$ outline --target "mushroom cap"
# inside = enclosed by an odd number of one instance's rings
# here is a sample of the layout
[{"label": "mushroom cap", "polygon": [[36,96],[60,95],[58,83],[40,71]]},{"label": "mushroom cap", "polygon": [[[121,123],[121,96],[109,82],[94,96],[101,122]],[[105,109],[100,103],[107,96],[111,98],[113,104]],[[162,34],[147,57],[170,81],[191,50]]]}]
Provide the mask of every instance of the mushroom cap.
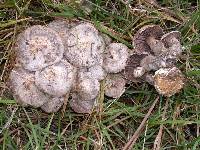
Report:
[{"label": "mushroom cap", "polygon": [[63,56],[64,48],[62,41],[60,37],[56,32],[49,28],[38,25],[36,25],[26,29],[23,33],[20,34],[17,40],[16,44],[16,48],[18,60],[22,63],[23,67],[28,70],[33,71],[39,70],[45,67],[56,63],[61,60]]},{"label": "mushroom cap", "polygon": [[154,85],[159,94],[169,97],[180,91],[181,88],[182,90],[184,83],[184,79],[183,75],[179,69],[175,67],[171,68],[162,68],[156,71],[154,77]]},{"label": "mushroom cap", "polygon": [[147,25],[143,27],[135,34],[135,35],[133,39],[133,44],[135,47],[135,51],[139,54],[153,54],[153,52],[148,44],[146,40],[147,40],[148,37],[152,37],[156,39],[160,39],[162,37],[163,33],[163,31],[161,27],[157,25]]},{"label": "mushroom cap", "polygon": [[145,70],[149,71],[154,70],[158,70],[160,66],[158,65],[160,64],[156,57],[152,55],[149,55],[147,56],[141,60],[140,65],[141,66],[145,68]]},{"label": "mushroom cap", "polygon": [[99,81],[103,80],[106,76],[107,74],[105,70],[103,69],[101,65],[97,65],[93,66],[89,68],[83,68],[79,70],[79,74],[84,74],[84,76],[89,76],[91,78],[97,79]]},{"label": "mushroom cap", "polygon": [[182,49],[180,41],[181,36],[180,32],[176,31],[171,31],[173,32],[170,32],[164,35],[163,36],[161,39],[161,40],[168,49],[169,50],[164,53],[165,57],[169,59],[173,59],[175,60],[181,55],[182,51]]},{"label": "mushroom cap", "polygon": [[111,43],[106,49],[106,51],[104,55],[103,68],[109,73],[117,73],[123,70],[126,66],[126,62],[129,56],[128,49],[129,48],[125,45],[121,43]]},{"label": "mushroom cap", "polygon": [[83,102],[77,94],[72,94],[72,98],[69,103],[71,108],[77,113],[92,113],[93,108],[95,103],[95,99],[89,100],[84,100]]},{"label": "mushroom cap", "polygon": [[82,23],[78,25],[72,28],[71,28],[67,42],[68,47],[67,48],[65,52],[65,56],[70,63],[76,67],[90,67],[99,63],[102,62],[102,55],[105,48],[105,44],[102,38],[99,34],[99,33],[92,24],[86,23]]},{"label": "mushroom cap", "polygon": [[71,64],[66,61],[62,61],[58,63],[51,66],[49,66],[41,70],[35,72],[35,82],[38,87],[39,88],[44,92],[50,94],[48,95],[59,96],[57,97],[64,95],[70,91],[73,84],[75,78],[75,74],[76,70],[75,69]]},{"label": "mushroom cap", "polygon": [[140,64],[141,60],[147,56],[146,54],[137,54],[135,53],[131,55],[128,59],[126,63],[126,65],[125,69],[121,72],[125,79],[129,80],[133,82],[137,82],[140,80],[136,78],[138,78],[138,77],[143,75],[144,71],[143,67],[140,66]]},{"label": "mushroom cap", "polygon": [[179,41],[180,42],[181,37],[181,33],[178,31],[172,31],[168,33],[163,35],[161,39],[162,43],[164,43],[164,45],[168,48],[170,47],[174,44],[175,40],[174,42],[175,39]]},{"label": "mushroom cap", "polygon": [[64,102],[65,98],[64,96],[62,97],[50,97],[48,102],[44,103],[41,107],[42,110],[48,113],[51,113],[56,112],[60,109]]},{"label": "mushroom cap", "polygon": [[19,67],[17,67],[12,70],[10,74],[10,87],[13,93],[13,95],[16,101],[20,104],[25,106],[30,105],[34,107],[39,107],[43,105],[44,103],[48,102],[49,98],[48,96],[39,90],[35,84],[35,79],[34,74],[26,70]]},{"label": "mushroom cap", "polygon": [[84,74],[84,72],[79,72],[78,79],[75,89],[75,90],[79,96],[80,99],[83,100],[88,100],[95,99],[98,95],[100,88],[100,84],[98,80],[87,74]]},{"label": "mushroom cap", "polygon": [[67,46],[67,41],[69,34],[70,29],[78,24],[79,23],[74,22],[70,22],[66,20],[55,20],[51,22],[47,25],[47,27],[52,29],[58,33],[62,39],[63,43],[63,44],[65,47],[66,50]]},{"label": "mushroom cap", "polygon": [[115,98],[119,98],[125,91],[125,87],[126,81],[120,74],[108,74],[107,79],[106,77],[105,88],[105,95],[109,97]]}]

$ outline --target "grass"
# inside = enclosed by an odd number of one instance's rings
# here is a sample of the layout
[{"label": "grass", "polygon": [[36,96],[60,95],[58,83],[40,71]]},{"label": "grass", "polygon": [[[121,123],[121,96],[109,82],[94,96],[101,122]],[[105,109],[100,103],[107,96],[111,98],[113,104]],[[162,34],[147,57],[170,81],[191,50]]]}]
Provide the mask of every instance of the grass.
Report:
[{"label": "grass", "polygon": [[61,111],[54,114],[46,114],[39,109],[29,108],[24,108],[16,104],[8,90],[6,83],[9,71],[12,67],[14,53],[12,50],[17,34],[29,26],[36,24],[46,24],[56,18],[87,20],[94,24],[98,30],[112,37],[114,41],[122,42],[127,45],[130,49],[133,48],[131,39],[138,29],[147,24],[159,24],[166,32],[178,29],[182,34],[182,43],[184,51],[178,65],[185,75],[186,79],[184,89],[179,93],[169,99],[169,107],[164,121],[161,120],[166,98],[161,96],[146,125],[144,130],[140,133],[139,138],[134,146],[133,150],[145,150],[152,149],[154,141],[158,132],[160,125],[164,125],[161,149],[166,150],[170,149],[181,150],[196,150],[200,149],[200,138],[199,134],[200,120],[199,114],[200,112],[200,46],[200,2],[197,0],[159,0],[158,5],[149,3],[148,0],[96,0],[86,1],[80,5],[78,1],[68,0],[4,0],[4,2],[0,2],[0,75],[1,79],[0,84],[1,91],[0,106],[0,149],[6,150],[15,149],[101,149],[121,149],[127,142],[137,129],[145,115],[155,99],[158,95],[155,90],[149,85],[144,83],[136,84],[133,83],[128,86],[124,95],[119,99],[109,99],[105,97],[102,106],[102,112],[89,115],[76,114],[68,106],[64,114]]}]

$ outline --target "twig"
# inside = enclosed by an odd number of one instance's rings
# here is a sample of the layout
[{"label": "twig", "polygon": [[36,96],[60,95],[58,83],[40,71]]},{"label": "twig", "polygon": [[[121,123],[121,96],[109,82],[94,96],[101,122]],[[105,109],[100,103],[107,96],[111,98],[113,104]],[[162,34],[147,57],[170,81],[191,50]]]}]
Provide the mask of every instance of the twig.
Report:
[{"label": "twig", "polygon": [[100,91],[97,99],[98,101],[98,106],[97,107],[99,108],[97,108],[100,115],[100,119],[101,118],[101,114],[103,111],[103,106],[104,96],[105,84],[105,80],[102,80],[100,84]]},{"label": "twig", "polygon": [[6,128],[7,130],[10,126],[10,124],[11,124],[15,114],[18,108],[19,107],[15,107],[13,110],[11,115],[7,122],[2,128],[0,131],[0,135]]},{"label": "twig", "polygon": [[[159,131],[154,142],[154,146],[153,150],[160,150],[162,136],[164,125],[162,124],[161,123]],[[166,112],[168,107],[169,102],[169,98],[167,98],[164,109],[162,116],[162,121],[166,120],[165,119]]]},{"label": "twig", "polygon": [[69,93],[67,93],[64,97],[64,102],[62,110],[61,109],[62,115],[62,119],[65,115],[65,113],[68,102],[69,97]]},{"label": "twig", "polygon": [[133,147],[139,136],[139,135],[144,127],[148,118],[150,115],[155,106],[156,103],[158,102],[159,98],[158,96],[154,101],[152,105],[145,116],[137,130],[136,130],[134,134],[130,139],[125,145],[123,148],[123,150],[129,150]]}]

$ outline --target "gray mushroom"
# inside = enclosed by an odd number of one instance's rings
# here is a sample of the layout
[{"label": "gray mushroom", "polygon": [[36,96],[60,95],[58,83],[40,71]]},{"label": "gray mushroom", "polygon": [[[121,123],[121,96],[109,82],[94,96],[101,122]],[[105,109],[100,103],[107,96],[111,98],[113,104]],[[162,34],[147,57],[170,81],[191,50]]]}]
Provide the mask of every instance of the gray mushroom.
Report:
[{"label": "gray mushroom", "polygon": [[125,68],[127,59],[128,59],[129,55],[128,51],[128,47],[125,45],[121,43],[111,43],[106,49],[104,56],[103,67],[108,73],[117,73],[121,71]]},{"label": "gray mushroom", "polygon": [[[162,37],[163,33],[163,31],[161,27],[157,25],[147,25],[143,27],[135,34],[135,35],[133,39],[133,46],[135,47],[135,51],[139,54],[148,54],[146,55],[153,54],[153,55],[155,54],[157,55],[158,54],[163,50],[161,49],[165,46],[158,40]],[[159,48],[160,46],[160,50]]]},{"label": "gray mushroom", "polygon": [[63,62],[60,62],[51,66],[49,66],[43,69],[36,72],[35,75],[35,80],[36,84],[40,90],[41,89],[44,92],[50,95],[59,96],[60,96],[64,95],[70,91],[73,84],[75,78],[75,74],[76,70],[75,69],[71,64],[66,61],[61,61]]},{"label": "gray mushroom", "polygon": [[115,98],[119,98],[125,91],[125,87],[126,81],[120,74],[109,74],[106,79],[105,88],[105,95],[109,97]]},{"label": "gray mushroom", "polygon": [[51,113],[56,112],[61,108],[64,103],[65,99],[64,95],[63,97],[49,97],[49,98],[48,102],[44,103],[41,107],[42,110],[48,113]]},{"label": "gray mushroom", "polygon": [[64,47],[62,41],[60,37],[56,32],[49,28],[38,25],[36,25],[26,29],[23,33],[20,34],[17,40],[16,45],[17,57],[20,62],[26,70],[27,69],[33,71],[39,70],[47,66],[54,64],[58,62],[62,59],[64,50]]},{"label": "gray mushroom", "polygon": [[100,88],[100,84],[98,80],[89,75],[84,73],[85,72],[79,72],[78,79],[77,81],[75,90],[79,96],[81,100],[88,100],[95,99],[98,95]]},{"label": "gray mushroom", "polygon": [[130,80],[128,81],[136,82],[140,81],[139,78],[139,77],[144,76],[142,75],[146,72],[145,68],[140,65],[142,59],[143,59],[147,56],[149,55],[143,54],[137,54],[135,53],[131,55],[128,59],[126,63],[125,69],[122,71],[121,72],[121,73],[125,79]]},{"label": "gray mushroom", "polygon": [[10,87],[13,93],[13,95],[16,101],[20,104],[25,106],[30,105],[34,107],[39,107],[43,105],[44,103],[48,102],[49,98],[48,96],[39,90],[35,84],[35,78],[34,74],[22,68],[17,67],[12,70],[10,74]]},{"label": "gray mushroom", "polygon": [[162,30],[159,26],[155,25],[147,25],[149,26],[145,26],[138,31],[134,37],[133,42],[133,43],[135,47],[135,53],[134,53],[128,58],[125,69],[122,72],[125,77],[126,78],[132,81],[138,81],[137,77],[138,78],[144,78],[143,76],[144,74],[149,72],[150,71],[155,71],[161,68],[168,68],[173,67],[175,63],[177,60],[178,54],[179,56],[181,52],[180,37],[180,33],[175,31],[165,34],[164,34]]},{"label": "gray mushroom", "polygon": [[154,85],[159,94],[169,97],[180,91],[181,88],[182,90],[184,83],[184,79],[183,75],[180,70],[176,67],[171,67],[173,68],[162,68],[156,71],[154,77],[153,75],[154,81]]},{"label": "gray mushroom", "polygon": [[65,56],[68,61],[73,65],[76,67],[90,67],[101,63],[102,61],[102,55],[105,48],[105,44],[98,32],[92,24],[86,23],[82,23],[74,27],[70,30],[68,39],[67,44],[68,46],[66,51],[65,52]]},{"label": "gray mushroom", "polygon": [[95,99],[89,100],[83,100],[76,94],[72,94],[72,100],[71,98],[69,105],[70,103],[70,107],[77,113],[92,113],[93,108],[95,104]]}]

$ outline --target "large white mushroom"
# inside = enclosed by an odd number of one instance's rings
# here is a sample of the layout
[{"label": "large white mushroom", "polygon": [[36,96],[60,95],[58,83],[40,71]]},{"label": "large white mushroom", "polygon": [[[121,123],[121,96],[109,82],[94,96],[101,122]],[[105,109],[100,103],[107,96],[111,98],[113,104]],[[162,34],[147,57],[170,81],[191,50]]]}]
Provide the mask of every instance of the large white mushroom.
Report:
[{"label": "large white mushroom", "polygon": [[44,92],[50,95],[57,96],[62,96],[69,92],[71,92],[70,91],[75,79],[75,75],[76,71],[74,67],[69,63],[68,62],[63,60],[63,61],[60,62],[51,66],[49,66],[43,69],[36,72],[35,75],[35,80],[36,84],[40,90],[41,89]]},{"label": "large white mushroom", "polygon": [[63,43],[60,36],[53,30],[44,26],[36,25],[26,29],[23,33],[20,34],[17,40],[16,45],[17,57],[20,62],[26,70],[27,69],[33,71],[39,70],[50,65],[54,64],[58,62],[62,59],[63,55],[64,49]]},{"label": "large white mushroom", "polygon": [[44,103],[48,102],[49,98],[48,96],[39,90],[35,84],[35,78],[34,74],[22,68],[18,68],[20,67],[13,69],[10,74],[10,87],[13,93],[13,95],[16,101],[20,104],[25,106],[29,105],[35,107],[39,107],[43,105]]},{"label": "large white mushroom", "polygon": [[105,44],[102,37],[99,34],[99,33],[92,24],[88,23],[82,23],[70,29],[68,40],[67,42],[67,46],[68,46],[64,54],[65,54],[65,56],[70,63],[76,67],[90,67],[101,63],[103,58],[102,54],[103,54],[105,48]]}]

